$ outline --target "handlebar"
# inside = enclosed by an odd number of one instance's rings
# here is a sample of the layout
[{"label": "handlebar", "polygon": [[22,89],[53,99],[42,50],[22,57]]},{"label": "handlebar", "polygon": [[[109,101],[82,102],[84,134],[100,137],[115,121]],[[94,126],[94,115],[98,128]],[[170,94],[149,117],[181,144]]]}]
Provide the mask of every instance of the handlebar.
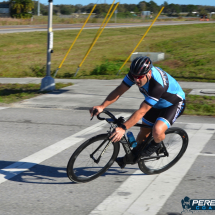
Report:
[{"label": "handlebar", "polygon": [[[97,118],[100,120],[105,120],[109,123],[117,124],[119,126],[126,121],[124,119],[123,117],[119,117],[118,119],[110,112],[106,110],[103,110],[103,111],[97,115]],[[100,114],[101,114],[104,113],[110,117],[111,118],[104,118],[100,117]]]},{"label": "handlebar", "polygon": [[102,111],[102,112],[97,115],[97,118],[100,120],[108,120],[105,118],[100,117],[100,114],[104,113],[110,117],[112,118],[110,119],[114,119],[112,120],[117,121],[116,117],[111,113],[109,111],[105,110]]},{"label": "handlebar", "polygon": [[[119,117],[118,119],[110,112],[109,111],[104,109],[103,111],[97,115],[97,118],[100,120],[105,120],[109,123],[117,124],[117,126],[119,126],[125,122],[124,118],[123,117]],[[142,124],[138,123],[133,126],[148,128],[152,128],[152,126]],[[101,114],[104,113],[110,117],[111,118],[104,118],[100,117],[100,114]],[[93,112],[93,116],[92,119],[94,116],[98,111],[96,108]]]}]

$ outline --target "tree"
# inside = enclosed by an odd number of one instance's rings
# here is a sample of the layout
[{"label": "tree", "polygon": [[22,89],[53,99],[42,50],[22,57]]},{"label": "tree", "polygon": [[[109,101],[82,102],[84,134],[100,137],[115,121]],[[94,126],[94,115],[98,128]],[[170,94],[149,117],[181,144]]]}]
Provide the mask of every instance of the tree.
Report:
[{"label": "tree", "polygon": [[12,7],[11,13],[12,15],[12,17],[21,18],[30,18],[32,16],[31,12],[32,14],[32,10],[34,7],[34,2],[31,0],[11,0],[10,3]]},{"label": "tree", "polygon": [[159,6],[153,1],[149,1],[151,2],[146,3],[147,9],[148,10],[154,13],[157,13],[159,10]]},{"label": "tree", "polygon": [[92,3],[89,4],[84,7],[84,10],[88,13],[90,13],[92,9],[94,6],[94,4]]},{"label": "tree", "polygon": [[170,9],[168,11],[172,16],[174,13],[179,14],[181,11],[181,7],[180,9],[179,5],[175,4],[169,4],[168,8]]},{"label": "tree", "polygon": [[195,5],[190,5],[192,4],[188,5],[187,6],[187,11],[190,12],[186,15],[188,16],[192,16],[193,14],[191,13],[195,10],[197,10],[197,6]]},{"label": "tree", "polygon": [[208,15],[206,14],[209,12],[206,11],[204,7],[200,7],[198,11],[200,16]]},{"label": "tree", "polygon": [[15,1],[15,2],[13,6],[14,11],[15,10],[17,14],[20,14],[22,10],[24,7],[23,3],[22,5],[22,0],[19,0]]},{"label": "tree", "polygon": [[191,5],[187,5],[187,11],[191,13],[197,8],[195,7],[197,6],[193,5],[189,4]]},{"label": "tree", "polygon": [[70,15],[72,12],[72,10],[70,6],[68,5],[60,5],[60,13],[64,15]]},{"label": "tree", "polygon": [[146,11],[146,2],[145,1],[141,1],[140,3],[139,1],[138,7],[140,11]]},{"label": "tree", "polygon": [[163,12],[166,13],[168,13],[168,2],[164,1],[164,3],[162,5],[164,8]]}]

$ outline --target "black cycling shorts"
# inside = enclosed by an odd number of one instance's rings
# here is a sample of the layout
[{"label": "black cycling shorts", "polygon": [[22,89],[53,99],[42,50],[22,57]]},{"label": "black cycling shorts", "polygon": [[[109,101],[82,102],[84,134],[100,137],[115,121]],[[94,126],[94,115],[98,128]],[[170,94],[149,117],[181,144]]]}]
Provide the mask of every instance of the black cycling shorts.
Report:
[{"label": "black cycling shorts", "polygon": [[145,115],[142,119],[142,121],[148,125],[153,126],[156,121],[159,120],[163,121],[168,127],[168,129],[183,112],[185,108],[185,100],[182,101],[174,105],[170,106],[166,108],[161,109],[157,109],[152,107]]}]

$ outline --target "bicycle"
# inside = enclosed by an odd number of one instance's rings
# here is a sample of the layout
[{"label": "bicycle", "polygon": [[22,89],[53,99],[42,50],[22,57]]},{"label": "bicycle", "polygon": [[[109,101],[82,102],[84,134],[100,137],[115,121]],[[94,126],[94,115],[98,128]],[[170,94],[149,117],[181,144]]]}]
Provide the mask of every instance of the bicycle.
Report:
[{"label": "bicycle", "polygon": [[[112,143],[109,137],[114,129],[122,123],[124,122],[124,118],[122,117],[117,118],[110,112],[104,109],[102,113],[104,113],[111,118],[101,118],[99,113],[96,117],[100,120],[106,120],[110,125],[110,130],[103,134],[97,135],[93,137],[86,141],[77,148],[71,157],[68,163],[67,168],[67,175],[70,180],[74,182],[81,183],[88,182],[93,180],[105,173],[112,165],[116,159],[119,153],[121,143],[128,158],[134,164],[138,163],[139,169],[144,173],[149,175],[154,174],[158,174],[163,172],[167,170],[177,163],[186,151],[188,144],[188,135],[182,128],[172,127],[166,130],[165,135],[166,135],[165,139],[161,143],[161,147],[154,154],[149,157],[141,157],[141,152],[144,148],[148,146],[153,139],[152,133],[149,135],[142,145],[142,147],[138,155],[134,161],[133,160],[132,148],[125,134],[119,142]],[[152,127],[137,123],[135,126],[140,127],[152,128]]]}]

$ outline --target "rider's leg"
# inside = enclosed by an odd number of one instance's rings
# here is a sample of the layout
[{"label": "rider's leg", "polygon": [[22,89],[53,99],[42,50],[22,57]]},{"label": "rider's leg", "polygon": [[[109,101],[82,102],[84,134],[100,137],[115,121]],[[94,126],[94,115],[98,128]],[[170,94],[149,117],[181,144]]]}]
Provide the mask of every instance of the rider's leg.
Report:
[{"label": "rider's leg", "polygon": [[[140,149],[142,145],[142,144],[146,139],[152,131],[152,128],[148,128],[140,127],[140,130],[136,138],[137,144],[137,145],[132,151],[135,156],[137,156],[137,155],[141,149]],[[142,122],[143,125],[147,125],[146,123]]]},{"label": "rider's leg", "polygon": [[179,103],[163,109],[160,112],[158,117],[155,122],[152,130],[152,134],[154,139],[146,149],[145,148],[142,154],[144,156],[149,156],[155,152],[162,145],[159,143],[165,139],[165,132],[175,121],[183,112],[185,108],[185,101],[180,101]]},{"label": "rider's leg", "polygon": [[145,115],[142,119],[142,124],[145,125],[150,126],[151,128],[148,128],[140,127],[140,131],[137,136],[136,140],[138,144],[140,144],[144,141],[145,141],[147,137],[148,137],[152,130],[153,125],[154,127],[154,124],[160,113],[160,110],[158,109],[156,109],[152,107]]},{"label": "rider's leg", "polygon": [[[145,115],[142,120],[143,120],[143,124],[150,125],[148,126],[153,126],[152,134],[154,138],[154,140],[145,148],[141,154],[143,155],[141,156],[149,156],[159,149],[161,145],[160,141],[164,140],[165,136],[165,132],[175,121],[183,112],[185,108],[185,101],[184,101],[179,102],[179,103],[163,109],[159,109],[151,108]],[[138,144],[136,148],[136,149],[133,150],[134,154],[139,151],[138,149],[138,145],[140,146],[141,141],[145,140],[151,131],[151,129],[143,128],[141,128],[136,140]],[[122,163],[126,160],[126,156],[119,158],[119,159],[122,165],[121,168],[125,167],[126,163]]]},{"label": "rider's leg", "polygon": [[159,143],[165,139],[165,132],[168,128],[170,126],[166,126],[168,125],[163,121],[159,120],[157,120],[153,128],[152,133],[155,143]]},{"label": "rider's leg", "polygon": [[[153,129],[149,128],[140,127],[140,130],[137,136],[136,140],[138,145],[142,143],[144,141],[146,141],[144,140],[148,137],[152,130]],[[146,123],[142,122],[143,125],[148,125]]]},{"label": "rider's leg", "polygon": [[[136,157],[139,152],[139,147],[140,149],[141,144],[148,136],[151,133],[152,129],[150,128],[146,128],[140,127],[140,130],[137,136],[136,141],[137,141],[137,145],[132,151],[132,152],[134,156],[135,159]],[[129,163],[128,160],[129,160],[127,156],[127,154],[123,157],[118,157],[116,160],[116,161],[121,168],[123,168]],[[147,125],[146,123],[142,122],[142,124]]]},{"label": "rider's leg", "polygon": [[[147,138],[151,131],[151,128],[140,128],[140,131],[138,135],[137,136],[136,140],[138,144],[132,151],[133,154],[135,158],[139,153],[140,147],[142,142]],[[152,108],[146,113],[146,114],[142,120],[142,123],[146,125],[153,126],[160,112],[160,110]],[[129,163],[128,160],[127,156],[126,155],[123,157],[118,157],[116,160],[116,161],[121,168],[124,168],[127,163]]]},{"label": "rider's leg", "polygon": [[168,128],[167,124],[163,121],[159,120],[158,119],[153,127],[152,132],[152,133],[154,140],[145,148],[141,154],[143,156],[149,156],[151,155],[158,150],[161,146],[161,140],[162,142],[165,138],[165,132]]}]

